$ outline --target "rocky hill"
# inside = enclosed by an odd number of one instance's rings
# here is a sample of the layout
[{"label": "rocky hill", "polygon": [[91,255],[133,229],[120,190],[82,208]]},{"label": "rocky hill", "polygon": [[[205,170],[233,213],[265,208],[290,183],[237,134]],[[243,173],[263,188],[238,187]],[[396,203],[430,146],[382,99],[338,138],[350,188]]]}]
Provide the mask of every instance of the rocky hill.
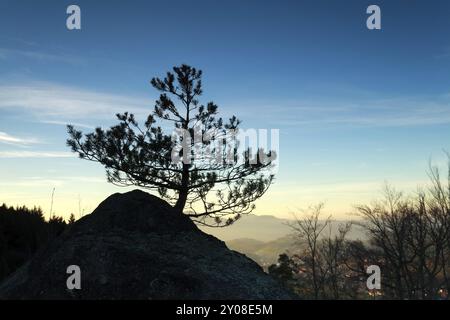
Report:
[{"label": "rocky hill", "polygon": [[[156,197],[141,191],[137,190],[122,194],[114,194],[101,203],[93,213],[79,220],[15,273],[0,284],[0,299],[290,299],[295,297],[285,290],[269,276],[253,261],[243,255],[228,249],[223,242],[200,231],[190,219],[175,212],[169,204]],[[67,289],[66,282],[69,276],[66,272],[69,265],[78,265],[81,271],[81,289]]]}]

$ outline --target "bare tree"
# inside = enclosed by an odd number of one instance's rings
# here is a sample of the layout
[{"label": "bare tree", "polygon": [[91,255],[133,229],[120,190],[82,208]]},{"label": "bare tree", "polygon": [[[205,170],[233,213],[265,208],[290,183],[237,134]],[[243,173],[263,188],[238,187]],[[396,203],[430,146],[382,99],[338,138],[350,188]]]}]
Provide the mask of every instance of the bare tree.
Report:
[{"label": "bare tree", "polygon": [[319,246],[322,257],[322,276],[325,289],[325,294],[327,298],[336,299],[344,298],[352,295],[355,289],[353,285],[347,280],[349,273],[345,263],[347,250],[346,251],[347,241],[346,237],[352,226],[351,221],[338,226],[337,235],[332,235],[332,224],[328,222],[328,235],[321,240]]},{"label": "bare tree", "polygon": [[319,299],[324,280],[322,276],[323,272],[321,261],[321,254],[319,250],[319,242],[321,234],[329,224],[332,218],[328,216],[325,220],[321,221],[320,218],[323,207],[323,203],[309,209],[310,212],[303,217],[299,217],[294,214],[296,220],[288,225],[294,230],[300,246],[305,248],[299,258],[302,260],[305,267],[301,272],[307,275],[312,284],[313,296],[315,299]]},{"label": "bare tree", "polygon": [[[305,216],[297,217],[290,225],[295,232],[301,248],[300,252],[289,257],[285,255],[280,260],[280,265],[271,269],[284,276],[285,282],[303,297],[316,299],[329,298],[335,299],[350,298],[365,298],[369,297],[395,299],[448,299],[450,290],[450,154],[447,178],[442,180],[439,168],[430,164],[429,169],[430,185],[427,189],[419,188],[417,193],[406,196],[386,184],[384,191],[384,198],[369,205],[360,205],[356,207],[357,213],[362,219],[352,222],[365,230],[365,239],[350,240],[346,237],[352,225],[341,225],[338,232],[333,236],[331,216],[321,220],[322,204],[311,209]],[[369,291],[366,286],[367,274],[367,266],[376,264],[381,268],[381,290]]]},{"label": "bare tree", "polygon": [[438,297],[443,286],[448,290],[449,230],[448,192],[443,187],[440,180],[439,173],[435,168],[431,168],[430,173],[432,184],[428,193],[421,190],[412,198],[406,198],[402,194],[387,186],[385,190],[385,200],[372,206],[359,206],[358,211],[365,221],[361,224],[368,233],[370,244],[377,253],[378,263],[383,265],[383,276],[384,296],[401,299],[430,299]]}]

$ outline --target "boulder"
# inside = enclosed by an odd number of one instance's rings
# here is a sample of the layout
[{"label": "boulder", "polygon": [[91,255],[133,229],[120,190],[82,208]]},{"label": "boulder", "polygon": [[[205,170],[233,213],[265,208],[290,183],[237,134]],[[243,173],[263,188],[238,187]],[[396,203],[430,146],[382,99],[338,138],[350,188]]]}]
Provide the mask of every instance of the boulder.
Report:
[{"label": "boulder", "polygon": [[[203,233],[187,216],[178,214],[168,203],[154,196],[139,190],[135,190],[124,194],[113,194],[101,203],[94,212],[77,221],[50,244],[36,254],[34,258],[0,284],[0,299],[291,299],[296,298],[267,274],[253,261],[242,254],[229,250],[223,242],[212,236]],[[66,282],[71,275],[67,273],[67,268],[72,265],[79,266],[81,273],[81,289],[68,289]]]}]

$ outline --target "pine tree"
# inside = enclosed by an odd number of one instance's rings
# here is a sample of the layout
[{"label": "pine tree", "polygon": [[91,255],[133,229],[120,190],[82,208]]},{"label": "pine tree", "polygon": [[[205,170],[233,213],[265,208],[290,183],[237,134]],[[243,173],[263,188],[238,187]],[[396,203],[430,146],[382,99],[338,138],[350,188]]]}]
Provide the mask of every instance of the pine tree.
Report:
[{"label": "pine tree", "polygon": [[[213,101],[202,105],[198,99],[203,94],[202,85],[202,71],[184,64],[179,67],[174,67],[173,72],[167,72],[166,78],[152,78],[151,85],[161,93],[153,111],[148,117],[143,127],[139,126],[133,114],[127,112],[116,115],[120,123],[106,130],[97,127],[94,132],[85,135],[69,124],[68,129],[70,137],[67,141],[68,146],[82,158],[100,163],[105,167],[108,181],[116,185],[125,186],[133,185],[155,191],[164,199],[170,202],[179,213],[184,213],[200,224],[212,226],[222,226],[231,224],[243,214],[249,213],[256,207],[253,203],[267,191],[274,177],[271,171],[276,155],[274,151],[254,150],[247,148],[243,151],[226,132],[238,133],[240,122],[234,115],[226,123],[218,115],[218,107]],[[188,132],[188,136],[180,135],[174,140],[174,131],[169,134],[164,133],[162,127],[156,124],[157,120],[163,123],[166,129],[168,123],[174,125],[174,130]],[[232,162],[225,160],[212,161],[211,153],[226,155],[230,160],[230,149]],[[195,141],[195,133],[214,137],[210,140]],[[188,144],[191,149],[176,150],[180,143]],[[173,161],[174,156],[184,157],[182,163]]]}]

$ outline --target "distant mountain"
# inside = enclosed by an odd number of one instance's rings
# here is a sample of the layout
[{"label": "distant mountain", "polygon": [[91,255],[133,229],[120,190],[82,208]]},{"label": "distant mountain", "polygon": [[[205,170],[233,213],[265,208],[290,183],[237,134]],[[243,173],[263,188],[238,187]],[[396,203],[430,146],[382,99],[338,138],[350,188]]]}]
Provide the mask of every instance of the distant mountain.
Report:
[{"label": "distant mountain", "polygon": [[227,241],[226,243],[229,248],[244,254],[262,266],[266,267],[277,262],[278,258],[281,253],[289,252],[291,253],[297,251],[300,247],[293,236],[286,236],[272,241],[264,242],[252,239],[244,238]]},{"label": "distant mountain", "polygon": [[[276,262],[280,254],[287,252],[294,252],[299,250],[299,246],[295,239],[292,228],[288,226],[288,222],[293,222],[293,220],[283,219],[268,215],[259,216],[257,215],[246,215],[229,227],[223,228],[200,228],[205,232],[210,234],[226,242],[227,246],[231,249],[244,254],[255,261],[262,266],[265,267]],[[353,226],[348,235],[348,239],[365,239],[364,234],[360,227]],[[331,230],[324,235],[331,234],[333,237],[337,232],[340,225],[347,221],[333,221],[331,224]]]},{"label": "distant mountain", "polygon": [[285,224],[290,220],[276,218],[276,217],[268,215],[246,215],[227,228],[218,228],[200,227],[201,230],[214,236],[226,242],[231,240],[245,238],[266,242],[274,240],[285,236],[292,232],[291,228]]},{"label": "distant mountain", "polygon": [[[252,214],[244,216],[229,227],[221,228],[200,227],[201,230],[218,238],[226,242],[237,239],[250,239],[265,242],[271,241],[285,237],[293,233],[292,228],[287,224],[294,220],[282,219],[269,215],[254,215]],[[365,239],[364,235],[361,229],[354,225],[348,236],[351,239]],[[339,225],[347,221],[333,221],[331,224],[331,234],[333,235],[337,232]]]}]

